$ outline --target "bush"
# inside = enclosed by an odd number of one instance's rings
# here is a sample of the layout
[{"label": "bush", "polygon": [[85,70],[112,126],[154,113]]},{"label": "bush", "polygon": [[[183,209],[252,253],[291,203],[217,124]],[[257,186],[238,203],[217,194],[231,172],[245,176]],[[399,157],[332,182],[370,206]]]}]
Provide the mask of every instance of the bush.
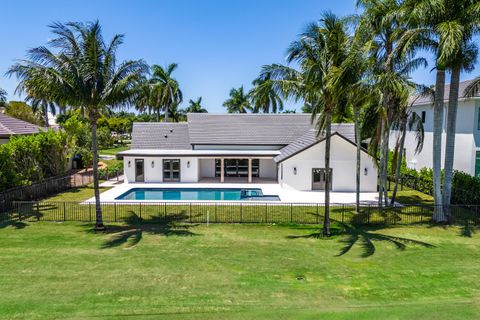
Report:
[{"label": "bush", "polygon": [[7,143],[0,146],[0,191],[17,186],[26,185],[54,176],[64,173],[67,169],[70,150],[69,143],[67,136],[63,131],[56,132],[52,130],[33,135],[14,137]]}]

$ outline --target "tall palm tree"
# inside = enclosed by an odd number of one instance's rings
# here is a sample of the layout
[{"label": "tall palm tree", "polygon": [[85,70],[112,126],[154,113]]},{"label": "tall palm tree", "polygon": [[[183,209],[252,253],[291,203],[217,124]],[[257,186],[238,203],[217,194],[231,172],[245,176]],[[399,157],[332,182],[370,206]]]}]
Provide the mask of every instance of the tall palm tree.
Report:
[{"label": "tall palm tree", "polygon": [[253,81],[253,88],[249,93],[253,106],[253,112],[257,114],[260,110],[264,113],[270,113],[268,112],[276,113],[283,110],[283,101],[280,95],[274,90],[273,85],[270,74],[264,74]]},{"label": "tall palm tree", "polygon": [[459,92],[460,72],[463,70],[468,72],[474,70],[474,64],[478,55],[478,49],[473,40],[473,35],[480,33],[480,6],[477,0],[456,0],[454,1],[446,1],[446,15],[449,20],[449,25],[452,30],[460,34],[456,37],[458,42],[455,46],[458,48],[454,54],[454,58],[449,63],[449,67],[451,71],[451,76],[447,117],[446,140],[444,171],[443,198],[444,213],[448,218],[451,201],[454,156],[455,150],[455,142],[456,120]]},{"label": "tall palm tree", "polygon": [[227,113],[246,113],[253,110],[249,98],[248,94],[245,95],[243,85],[237,89],[236,88],[232,88],[229,94],[230,98],[226,100],[222,105],[227,108]]},{"label": "tall palm tree", "polygon": [[387,167],[389,151],[388,147],[391,127],[406,93],[409,87],[415,87],[409,79],[410,72],[421,66],[426,66],[426,60],[422,58],[412,58],[417,48],[415,42],[408,42],[402,40],[411,30],[402,10],[402,3],[395,0],[359,0],[358,5],[364,10],[357,28],[370,35],[371,57],[372,62],[370,73],[370,78],[380,97],[378,113],[379,123],[371,144],[375,152],[380,148],[379,181],[379,205],[388,204]]},{"label": "tall palm tree", "polygon": [[185,110],[181,109],[178,104],[177,104],[170,106],[170,108],[168,109],[170,120],[171,118],[172,122],[181,122],[186,120],[186,114]]},{"label": "tall palm tree", "polygon": [[198,97],[195,101],[191,99],[189,101],[189,106],[184,110],[188,113],[207,113],[208,111],[204,108],[202,106],[202,97]]},{"label": "tall palm tree", "polygon": [[34,112],[40,112],[43,116],[46,127],[49,127],[49,121],[48,112],[50,112],[54,115],[56,115],[56,107],[55,103],[47,100],[48,99],[42,98],[37,98],[33,96],[27,96],[25,100],[30,103],[31,107]]},{"label": "tall palm tree", "polygon": [[42,46],[28,50],[28,59],[19,61],[10,68],[7,74],[17,76],[20,80],[17,90],[36,96],[44,96],[51,101],[56,101],[63,105],[67,105],[75,109],[79,109],[88,116],[92,135],[93,169],[96,210],[96,230],[105,230],[100,202],[98,174],[97,135],[97,122],[103,111],[109,108],[133,102],[134,88],[148,70],[148,66],[140,60],[117,63],[117,50],[123,42],[124,35],[116,35],[107,43],[103,38],[100,23],[96,21],[85,23],[55,23],[50,26],[54,38],[49,41],[47,46]]},{"label": "tall palm tree", "polygon": [[152,71],[152,76],[150,80],[152,99],[156,102],[157,116],[159,121],[160,110],[163,109],[165,117],[163,121],[168,122],[169,110],[172,106],[180,104],[183,99],[183,95],[180,89],[178,81],[172,77],[172,74],[177,68],[179,64],[171,63],[164,68],[158,65],[154,65],[151,67]]},{"label": "tall palm tree", "polygon": [[311,23],[300,36],[299,40],[293,42],[288,49],[287,61],[291,63],[296,62],[300,67],[299,71],[289,67],[276,64],[264,67],[261,75],[268,75],[271,79],[274,90],[286,99],[291,98],[304,101],[306,105],[311,106],[312,114],[312,120],[317,130],[317,134],[325,137],[325,191],[324,195],[325,209],[323,229],[323,236],[330,236],[330,188],[331,180],[330,171],[331,125],[333,116],[345,114],[347,108],[346,95],[351,83],[344,77],[339,76],[342,72],[342,63],[347,57],[350,38],[348,34],[345,21],[329,12],[325,12],[318,23]]}]

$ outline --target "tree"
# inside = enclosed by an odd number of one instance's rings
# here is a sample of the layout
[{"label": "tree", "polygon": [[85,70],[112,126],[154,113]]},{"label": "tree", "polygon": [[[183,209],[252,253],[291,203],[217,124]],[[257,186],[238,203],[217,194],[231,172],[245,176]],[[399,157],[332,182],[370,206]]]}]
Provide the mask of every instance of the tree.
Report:
[{"label": "tree", "polygon": [[1,88],[0,89],[0,107],[3,107],[4,106],[6,102],[7,92]]},{"label": "tree", "polygon": [[283,102],[281,96],[274,90],[273,85],[270,74],[266,73],[254,80],[252,84],[254,85],[253,89],[249,93],[250,98],[253,106],[253,112],[257,114],[260,110],[264,113],[270,113],[268,112],[276,113],[283,110]]},{"label": "tree", "polygon": [[178,104],[174,104],[176,105],[172,105],[169,109],[169,116],[172,120],[172,122],[181,122],[186,120],[186,114],[185,110],[181,109]]},{"label": "tree", "polygon": [[[473,40],[473,35],[480,33],[480,6],[478,1],[472,0],[446,0],[445,15],[449,19],[448,23],[448,31],[456,33],[455,39],[453,58],[448,65],[451,71],[451,76],[447,118],[446,141],[444,169],[443,200],[444,214],[447,218],[450,214],[449,210],[451,202],[454,154],[455,150],[456,120],[459,92],[460,72],[463,70],[468,72],[474,70],[474,64],[478,55],[478,49]],[[443,34],[447,30],[442,30]]]},{"label": "tree", "polygon": [[9,101],[5,107],[5,114],[18,119],[40,126],[43,126],[44,124],[42,117],[40,117],[38,113],[34,112],[31,106],[26,103],[22,101]]},{"label": "tree", "polygon": [[136,86],[148,70],[148,66],[142,60],[128,61],[117,64],[117,50],[123,42],[124,35],[115,35],[108,44],[103,39],[100,23],[96,21],[85,23],[70,22],[65,24],[55,23],[50,26],[54,38],[49,41],[47,46],[42,46],[28,50],[28,59],[20,61],[11,67],[7,74],[17,76],[20,80],[17,90],[36,96],[44,96],[50,100],[75,109],[79,109],[88,117],[92,136],[93,171],[96,211],[96,230],[105,230],[100,202],[98,173],[97,134],[97,123],[103,111],[112,107],[133,103]]},{"label": "tree", "polygon": [[287,99],[303,100],[305,104],[311,106],[312,114],[312,121],[315,125],[318,135],[325,138],[325,196],[324,200],[325,204],[323,231],[324,236],[330,236],[330,186],[331,182],[330,171],[331,125],[333,116],[343,117],[347,112],[346,93],[350,87],[350,80],[345,77],[338,77],[342,72],[342,64],[348,56],[348,49],[351,39],[347,33],[346,22],[329,12],[325,12],[318,23],[311,23],[300,36],[300,39],[293,42],[288,49],[287,61],[291,63],[296,62],[300,67],[299,71],[287,66],[275,64],[263,67],[262,75],[271,77],[273,89]]},{"label": "tree", "polygon": [[31,96],[27,96],[26,101],[30,103],[32,108],[33,112],[42,114],[46,127],[49,127],[49,119],[48,114],[49,110],[53,115],[56,115],[56,108],[55,103],[51,102],[46,99],[38,98]]},{"label": "tree", "polygon": [[229,94],[230,98],[226,100],[222,105],[227,108],[227,113],[246,113],[253,110],[249,98],[248,94],[245,95],[243,85],[237,89],[236,88],[232,88]]},{"label": "tree", "polygon": [[198,97],[195,101],[191,99],[189,101],[189,106],[185,109],[186,113],[207,113],[208,111],[204,108],[202,106],[202,97]]},{"label": "tree", "polygon": [[181,103],[183,99],[182,91],[180,89],[178,81],[172,77],[172,73],[177,69],[178,65],[175,63],[171,63],[164,68],[158,65],[154,65],[151,67],[152,71],[152,76],[150,80],[150,90],[151,98],[154,102],[157,113],[157,120],[159,120],[160,114],[160,110],[163,109],[165,117],[163,121],[168,122],[169,110],[172,107]]}]

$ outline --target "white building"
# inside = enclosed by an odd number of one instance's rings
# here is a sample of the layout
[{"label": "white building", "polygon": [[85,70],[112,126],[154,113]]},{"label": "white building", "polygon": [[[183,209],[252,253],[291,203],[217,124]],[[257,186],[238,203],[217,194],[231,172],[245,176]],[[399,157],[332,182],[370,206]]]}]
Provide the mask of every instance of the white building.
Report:
[{"label": "white building", "polygon": [[[471,81],[460,82],[459,99],[457,114],[455,143],[454,166],[454,170],[458,170],[473,175],[480,176],[480,97],[469,98],[465,98],[464,90]],[[418,99],[413,107],[413,111],[417,113],[422,119],[425,131],[423,151],[415,155],[416,140],[414,132],[407,132],[405,146],[407,166],[414,169],[419,170],[424,167],[431,168],[433,160],[433,102],[427,97]],[[445,104],[444,113],[442,143],[442,168],[444,164],[448,107],[449,84],[445,86],[444,106]],[[395,145],[397,132],[393,132],[390,139],[390,148],[393,149]]]},{"label": "white building", "polygon": [[[277,183],[283,187],[304,191],[325,189],[325,167],[324,163],[325,137],[317,137],[308,114],[188,114],[188,121],[184,123],[134,123],[132,134],[132,148],[118,154],[124,157],[125,179],[128,183],[214,182]],[[356,146],[355,148],[353,124],[336,124],[332,126],[331,153],[331,174],[332,178],[331,191],[355,191]],[[375,161],[366,151],[362,149],[361,166],[362,173],[361,184],[361,192],[375,192],[377,188],[377,172]]]}]

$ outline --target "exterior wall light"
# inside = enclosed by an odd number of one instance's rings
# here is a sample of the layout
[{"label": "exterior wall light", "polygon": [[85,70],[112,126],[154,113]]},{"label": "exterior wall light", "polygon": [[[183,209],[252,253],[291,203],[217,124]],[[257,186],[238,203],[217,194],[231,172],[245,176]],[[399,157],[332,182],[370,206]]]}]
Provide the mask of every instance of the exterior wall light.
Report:
[{"label": "exterior wall light", "polygon": [[151,167],[154,168],[155,164],[154,165],[154,161],[151,162]]},{"label": "exterior wall light", "polygon": [[187,161],[187,168],[190,168],[190,161]]},{"label": "exterior wall light", "polygon": [[367,176],[368,174],[368,169],[366,168],[364,168],[364,175]]},{"label": "exterior wall light", "polygon": [[295,166],[293,169],[293,174],[296,175],[297,173],[297,169]]},{"label": "exterior wall light", "polygon": [[131,167],[131,161],[129,159],[128,163],[128,167]]}]

